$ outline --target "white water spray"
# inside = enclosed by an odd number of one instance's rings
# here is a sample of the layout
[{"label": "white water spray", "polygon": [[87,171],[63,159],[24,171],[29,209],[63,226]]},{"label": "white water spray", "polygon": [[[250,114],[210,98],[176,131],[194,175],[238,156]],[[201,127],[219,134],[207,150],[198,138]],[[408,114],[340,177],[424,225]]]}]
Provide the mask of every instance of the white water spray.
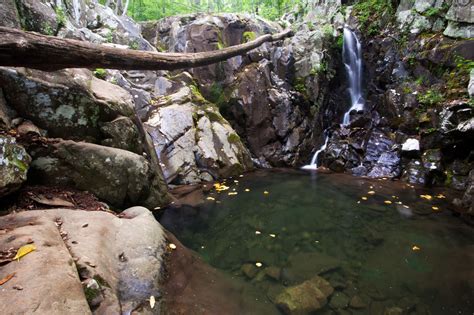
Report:
[{"label": "white water spray", "polygon": [[329,135],[327,135],[326,134],[324,143],[319,150],[317,150],[313,156],[311,161],[309,165],[306,165],[302,167],[302,169],[311,170],[316,170],[318,167],[317,163],[318,161],[319,154],[325,150],[327,146],[329,139]]},{"label": "white water spray", "polygon": [[[351,107],[344,115],[342,125],[347,126],[350,122],[350,112],[354,110],[361,111],[364,107],[364,100],[362,96],[362,51],[360,42],[354,32],[347,28],[344,28],[343,35],[343,60],[349,83],[349,92],[351,100]],[[325,131],[325,139],[324,143],[319,150],[317,150],[313,156],[310,164],[302,167],[302,169],[311,170],[315,170],[319,167],[317,163],[319,155],[326,149],[330,136]]]},{"label": "white water spray", "polygon": [[350,112],[354,110],[359,111],[364,109],[364,100],[362,96],[362,52],[361,45],[355,33],[348,28],[344,28],[343,35],[343,61],[346,71],[349,84],[349,92],[351,100],[351,108],[344,114],[343,123],[344,127],[350,123]]}]

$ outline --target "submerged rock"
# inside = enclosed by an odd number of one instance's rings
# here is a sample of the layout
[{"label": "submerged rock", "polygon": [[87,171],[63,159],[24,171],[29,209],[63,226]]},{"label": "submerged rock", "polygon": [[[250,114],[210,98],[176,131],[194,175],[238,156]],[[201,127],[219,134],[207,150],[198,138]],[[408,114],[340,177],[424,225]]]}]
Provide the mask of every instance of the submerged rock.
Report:
[{"label": "submerged rock", "polygon": [[275,304],[286,314],[308,314],[318,310],[327,304],[327,298],[335,291],[328,282],[319,276],[315,276],[309,280],[305,281],[301,284],[286,288],[275,299]]},{"label": "submerged rock", "polygon": [[345,294],[341,292],[335,292],[331,297],[329,304],[331,308],[336,309],[343,309],[348,307],[350,301],[349,297]]},{"label": "submerged rock", "polygon": [[16,143],[16,139],[9,136],[0,135],[0,197],[7,195],[19,189],[22,183],[26,181],[31,158],[23,147]]},{"label": "submerged rock", "polygon": [[316,275],[335,270],[341,266],[341,262],[336,258],[327,255],[322,253],[314,252],[308,253],[297,253],[290,256],[288,260],[289,264],[288,266],[282,270],[281,276],[283,281],[292,284],[301,282],[308,278],[308,276]]}]

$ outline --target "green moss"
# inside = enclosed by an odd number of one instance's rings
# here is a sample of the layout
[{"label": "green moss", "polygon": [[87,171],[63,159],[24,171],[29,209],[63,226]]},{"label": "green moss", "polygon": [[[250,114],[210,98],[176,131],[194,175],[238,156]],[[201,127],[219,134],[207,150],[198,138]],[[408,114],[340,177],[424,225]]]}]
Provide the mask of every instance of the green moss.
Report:
[{"label": "green moss", "polygon": [[234,144],[238,143],[240,142],[240,138],[237,134],[233,133],[229,134],[228,138],[227,138],[229,142],[229,143]]},{"label": "green moss", "polygon": [[212,122],[216,122],[223,123],[224,121],[223,117],[219,114],[218,114],[211,110],[206,110],[206,115],[209,119]]},{"label": "green moss", "polygon": [[199,89],[196,85],[192,84],[190,87],[193,98],[194,101],[202,103],[208,103],[207,101],[202,95]]},{"label": "green moss", "polygon": [[418,100],[420,104],[425,105],[435,105],[440,103],[444,101],[445,100],[444,95],[440,92],[439,91],[430,89],[424,93],[422,93],[418,94]]},{"label": "green moss", "polygon": [[107,75],[107,73],[105,69],[101,68],[98,68],[93,71],[94,76],[100,79],[105,80],[105,79]]},{"label": "green moss", "polygon": [[244,32],[242,36],[243,40],[244,43],[255,40],[256,39],[256,35],[255,32],[249,31],[245,32]]},{"label": "green moss", "polygon": [[100,289],[97,289],[89,288],[86,286],[83,287],[83,288],[86,299],[89,305],[91,304],[93,300],[101,294],[101,293]]},{"label": "green moss", "polygon": [[305,79],[303,78],[296,78],[294,82],[294,86],[295,90],[305,95],[307,94],[307,91],[305,83]]},{"label": "green moss", "polygon": [[390,0],[367,0],[356,3],[353,8],[354,13],[358,19],[361,26],[361,31],[369,35],[370,36],[374,36],[378,34],[383,26],[385,26],[386,20],[382,19],[388,14],[392,19],[394,10],[392,4]]}]

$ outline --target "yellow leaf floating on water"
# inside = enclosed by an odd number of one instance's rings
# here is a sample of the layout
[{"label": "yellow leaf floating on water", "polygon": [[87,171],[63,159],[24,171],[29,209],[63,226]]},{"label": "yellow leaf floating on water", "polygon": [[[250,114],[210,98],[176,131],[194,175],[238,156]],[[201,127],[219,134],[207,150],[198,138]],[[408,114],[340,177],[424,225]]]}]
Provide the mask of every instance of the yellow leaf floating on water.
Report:
[{"label": "yellow leaf floating on water", "polygon": [[370,195],[374,195],[375,193],[375,191],[369,191],[368,194]]},{"label": "yellow leaf floating on water", "polygon": [[246,192],[250,192],[250,189],[246,188],[245,191]]},{"label": "yellow leaf floating on water", "polygon": [[368,200],[368,198],[364,196],[360,198],[363,200]]},{"label": "yellow leaf floating on water", "polygon": [[214,197],[210,197],[210,196],[205,199],[213,201],[216,199]]},{"label": "yellow leaf floating on water", "polygon": [[431,200],[432,198],[432,196],[430,195],[420,195],[420,197],[427,200]]},{"label": "yellow leaf floating on water", "polygon": [[270,193],[268,191],[264,191],[263,194],[268,195]]},{"label": "yellow leaf floating on water", "polygon": [[435,211],[439,211],[440,210],[439,207],[433,206],[432,205],[432,209]]},{"label": "yellow leaf floating on water", "polygon": [[385,200],[384,203],[387,204],[392,204],[392,201],[388,200]]},{"label": "yellow leaf floating on water", "polygon": [[156,301],[154,296],[150,296],[150,307],[153,309],[155,305]]},{"label": "yellow leaf floating on water", "polygon": [[35,250],[36,250],[36,246],[33,244],[28,244],[19,248],[13,260],[18,260],[22,257]]},{"label": "yellow leaf floating on water", "polygon": [[214,186],[215,190],[219,192],[222,191],[228,190],[230,187],[223,185],[225,184],[215,183]]},{"label": "yellow leaf floating on water", "polygon": [[442,194],[438,194],[436,197],[436,198],[441,199],[445,199],[446,197]]},{"label": "yellow leaf floating on water", "polygon": [[230,196],[239,194],[236,192],[229,192],[228,195]]},{"label": "yellow leaf floating on water", "polygon": [[257,262],[255,263],[256,267],[260,267],[258,268],[262,267],[263,264],[261,262]]},{"label": "yellow leaf floating on water", "polygon": [[413,252],[414,251],[419,251],[420,249],[421,248],[415,245],[412,247]]}]

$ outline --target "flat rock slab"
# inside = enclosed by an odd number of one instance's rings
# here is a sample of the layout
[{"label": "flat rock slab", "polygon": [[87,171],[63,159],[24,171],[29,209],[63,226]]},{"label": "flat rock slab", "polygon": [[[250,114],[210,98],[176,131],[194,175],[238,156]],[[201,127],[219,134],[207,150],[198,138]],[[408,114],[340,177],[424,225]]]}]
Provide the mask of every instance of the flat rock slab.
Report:
[{"label": "flat rock slab", "polygon": [[[14,277],[0,287],[0,308],[3,314],[28,314],[36,312],[40,314],[113,314],[128,313],[134,310],[139,313],[159,312],[158,307],[150,309],[148,300],[151,296],[160,297],[159,286],[162,274],[162,260],[166,245],[164,232],[161,226],[147,209],[140,207],[134,207],[123,212],[121,218],[107,212],[63,209],[27,211],[0,217],[0,250],[16,249],[30,242],[36,246],[36,250],[15,261],[0,267],[0,279],[15,272]],[[83,284],[92,282],[99,286],[95,289],[91,288],[83,289]]]}]

